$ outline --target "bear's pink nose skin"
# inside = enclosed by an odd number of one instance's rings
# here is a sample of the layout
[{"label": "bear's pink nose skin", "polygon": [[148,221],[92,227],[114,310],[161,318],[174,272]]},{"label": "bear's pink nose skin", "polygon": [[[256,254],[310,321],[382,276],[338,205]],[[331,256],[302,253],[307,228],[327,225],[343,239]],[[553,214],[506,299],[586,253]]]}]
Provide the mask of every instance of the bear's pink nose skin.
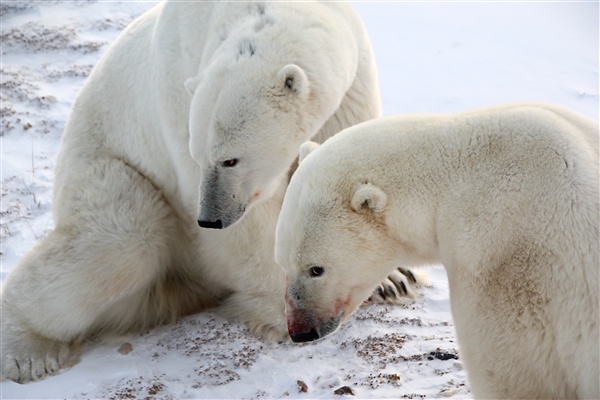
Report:
[{"label": "bear's pink nose skin", "polygon": [[319,315],[314,309],[308,308],[300,307],[303,297],[298,294],[298,289],[291,291],[289,287],[286,296],[286,317],[288,329],[288,333],[293,342],[298,343],[314,341],[323,337],[335,331],[340,323],[344,312],[340,312],[337,316],[333,317]]},{"label": "bear's pink nose skin", "polygon": [[297,310],[293,310],[291,317],[289,314],[287,319],[288,327],[288,333],[293,342],[299,343],[317,340],[334,332],[339,326],[343,316],[343,312],[337,316],[324,321],[319,321],[315,318],[307,313],[303,313]]},{"label": "bear's pink nose skin", "polygon": [[321,337],[320,336],[318,331],[307,314],[293,308],[293,303],[288,300],[288,308],[286,314],[288,333],[293,342],[297,343],[302,342],[313,341]]}]

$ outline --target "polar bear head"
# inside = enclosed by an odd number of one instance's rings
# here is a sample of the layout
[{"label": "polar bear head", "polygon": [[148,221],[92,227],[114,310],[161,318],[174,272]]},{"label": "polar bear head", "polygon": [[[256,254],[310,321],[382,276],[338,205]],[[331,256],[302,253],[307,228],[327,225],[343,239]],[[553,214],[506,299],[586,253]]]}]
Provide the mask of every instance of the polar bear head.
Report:
[{"label": "polar bear head", "polygon": [[198,222],[201,227],[216,228],[225,228],[239,220],[249,208],[270,198],[284,179],[288,179],[288,172],[297,155],[297,150],[301,143],[309,139],[335,110],[344,92],[340,91],[332,101],[317,93],[303,68],[295,64],[289,64],[276,68],[256,57],[249,57],[244,62],[233,66],[209,68],[198,77],[190,78],[185,86],[192,95],[190,115],[190,153],[201,169]]},{"label": "polar bear head", "polygon": [[[364,120],[368,116],[342,102],[348,91],[363,74],[358,74],[359,57],[370,57],[370,51],[358,51],[364,41],[355,20],[329,4],[274,3],[223,6],[211,23],[218,34],[209,37],[201,64],[193,77],[186,80],[185,87],[191,95],[189,115],[189,149],[191,157],[199,166],[200,175],[197,218],[200,227],[225,228],[239,221],[250,208],[270,199],[276,191],[282,194],[300,144],[317,134],[324,137],[334,134],[326,123],[343,106],[344,122],[335,122],[341,125],[351,125],[354,120]],[[373,102],[371,96],[364,102]]]},{"label": "polar bear head", "polygon": [[[349,159],[341,147],[337,146],[336,136],[302,160],[288,187],[277,226],[275,255],[277,263],[283,268],[287,276],[286,313],[289,333],[293,341],[300,342],[314,340],[333,332],[371,293],[373,289],[394,267],[397,260],[397,243],[389,234],[387,226],[387,214],[390,200],[370,171],[361,171],[360,162]],[[301,158],[319,145],[308,143],[301,147]]]}]

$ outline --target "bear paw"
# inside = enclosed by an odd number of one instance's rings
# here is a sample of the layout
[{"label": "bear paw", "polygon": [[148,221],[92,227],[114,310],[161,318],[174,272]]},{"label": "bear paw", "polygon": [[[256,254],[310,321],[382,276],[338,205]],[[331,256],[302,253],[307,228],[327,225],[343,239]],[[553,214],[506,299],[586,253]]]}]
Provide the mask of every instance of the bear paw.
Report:
[{"label": "bear paw", "polygon": [[2,381],[11,380],[21,384],[42,379],[50,375],[56,374],[60,369],[72,366],[79,361],[79,352],[75,350],[75,347],[66,343],[52,340],[31,332],[22,332],[18,335],[13,332],[7,332],[8,329],[2,329],[2,348],[0,377]]},{"label": "bear paw", "polygon": [[419,293],[418,288],[426,284],[428,280],[425,272],[412,270],[400,267],[395,270],[386,279],[377,286],[371,296],[366,300],[365,304],[409,304]]},{"label": "bear paw", "polygon": [[289,335],[285,326],[278,326],[267,324],[262,323],[254,321],[247,321],[247,325],[250,332],[253,336],[269,342],[277,343],[278,342],[285,342],[290,340]]}]

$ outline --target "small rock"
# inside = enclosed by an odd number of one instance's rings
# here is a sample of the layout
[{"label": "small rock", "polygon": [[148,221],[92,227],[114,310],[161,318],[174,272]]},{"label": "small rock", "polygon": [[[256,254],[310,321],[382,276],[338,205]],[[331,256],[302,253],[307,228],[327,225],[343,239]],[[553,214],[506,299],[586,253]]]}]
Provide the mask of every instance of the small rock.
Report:
[{"label": "small rock", "polygon": [[304,381],[299,380],[298,379],[297,384],[299,388],[299,391],[304,393],[308,392],[308,388]]},{"label": "small rock", "polygon": [[458,356],[454,354],[445,352],[435,351],[437,352],[431,352],[429,356],[427,357],[429,361],[430,360],[436,359],[443,360],[458,359]]},{"label": "small rock", "polygon": [[49,96],[45,96],[44,98],[48,103],[53,104],[58,102],[56,101],[58,101],[56,97],[52,95],[47,95]]},{"label": "small rock", "polygon": [[27,123],[23,125],[23,129],[26,130],[30,130],[28,129],[32,128],[32,125],[29,123]]},{"label": "small rock", "polygon": [[352,395],[354,396],[355,394],[354,390],[350,387],[348,386],[344,386],[339,388],[334,391],[334,394],[339,395],[343,395],[347,394]]},{"label": "small rock", "polygon": [[129,354],[132,350],[132,346],[130,343],[126,342],[127,343],[123,343],[118,350],[118,352],[124,355],[125,355]]}]

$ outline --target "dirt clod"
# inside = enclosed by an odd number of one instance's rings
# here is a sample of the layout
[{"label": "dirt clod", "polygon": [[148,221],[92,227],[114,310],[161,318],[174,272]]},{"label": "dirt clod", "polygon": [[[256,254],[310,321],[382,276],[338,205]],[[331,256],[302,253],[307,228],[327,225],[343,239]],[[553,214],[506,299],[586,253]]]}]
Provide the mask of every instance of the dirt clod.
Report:
[{"label": "dirt clod", "polygon": [[304,393],[308,392],[308,387],[304,381],[298,380],[297,383],[300,392]]},{"label": "dirt clod", "polygon": [[339,395],[344,395],[348,394],[354,396],[355,394],[354,390],[351,387],[347,386],[342,386],[334,391],[334,394]]},{"label": "dirt clod", "polygon": [[127,343],[124,343],[119,347],[118,352],[124,355],[125,355],[129,354],[132,350],[132,346],[130,343],[126,342]]}]

